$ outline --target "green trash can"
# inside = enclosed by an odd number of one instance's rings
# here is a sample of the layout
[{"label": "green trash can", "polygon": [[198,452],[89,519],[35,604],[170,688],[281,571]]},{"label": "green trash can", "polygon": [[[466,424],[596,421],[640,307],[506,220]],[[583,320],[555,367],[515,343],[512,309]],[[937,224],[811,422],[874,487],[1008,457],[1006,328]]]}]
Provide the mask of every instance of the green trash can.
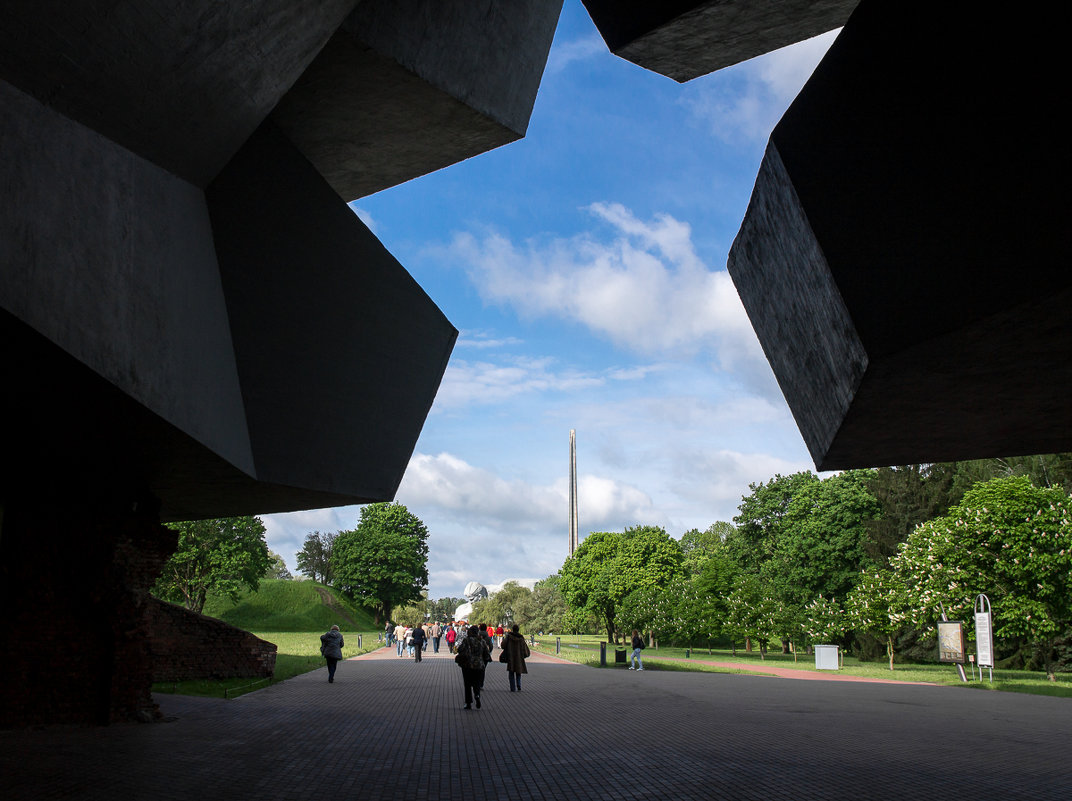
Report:
[{"label": "green trash can", "polygon": [[619,648],[615,652],[615,662],[618,663],[625,664],[627,661],[627,650]]}]

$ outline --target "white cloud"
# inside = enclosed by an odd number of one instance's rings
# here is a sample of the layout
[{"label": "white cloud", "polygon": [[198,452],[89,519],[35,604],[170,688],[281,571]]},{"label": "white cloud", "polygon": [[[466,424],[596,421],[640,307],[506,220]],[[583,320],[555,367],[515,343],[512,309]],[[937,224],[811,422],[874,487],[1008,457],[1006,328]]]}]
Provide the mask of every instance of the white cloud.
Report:
[{"label": "white cloud", "polygon": [[[538,484],[518,479],[507,479],[448,453],[433,455],[417,453],[411,460],[397,498],[429,525],[429,552],[430,593],[433,597],[458,596],[467,581],[475,579],[487,584],[518,576],[544,577],[557,571],[566,557],[568,493],[564,464],[561,478],[549,484]],[[649,495],[634,486],[608,477],[584,474],[578,479],[578,495],[582,516],[582,534],[594,530],[617,530],[639,522],[663,524],[664,518],[657,513]]]},{"label": "white cloud", "polygon": [[378,235],[378,226],[368,211],[355,205],[356,201],[351,201],[348,205],[351,210],[366,226],[373,234]]},{"label": "white cloud", "polygon": [[356,525],[360,512],[358,506],[348,506],[263,515],[261,517],[266,529],[266,540],[270,549],[283,557],[289,570],[296,575],[296,553],[302,549],[306,536],[314,531],[327,533],[352,528]]},{"label": "white cloud", "polygon": [[584,61],[610,52],[599,34],[594,34],[567,42],[560,43],[556,41],[549,54],[544,74],[556,74],[566,69],[571,63]]},{"label": "white cloud", "polygon": [[520,246],[499,233],[490,233],[479,239],[470,233],[456,234],[449,254],[464,264],[470,278],[486,302],[511,306],[521,317],[557,317],[577,322],[617,345],[644,354],[691,355],[702,349],[712,350],[721,369],[732,370],[742,362],[765,361],[732,281],[725,271],[710,271],[699,259],[692,244],[690,226],[664,213],[647,222],[639,219],[621,204],[595,203],[587,210],[611,227],[611,238],[602,242],[592,232],[569,239],[531,240]]},{"label": "white cloud", "polygon": [[516,337],[496,337],[492,333],[484,331],[461,331],[455,346],[456,350],[460,348],[487,349],[495,349],[523,344],[522,340]]},{"label": "white cloud", "polygon": [[813,468],[809,462],[789,460],[765,453],[745,453],[729,450],[707,451],[682,447],[670,453],[669,473],[674,483],[676,495],[683,499],[688,508],[706,510],[710,519],[700,528],[718,520],[730,521],[737,512],[742,496],[746,494],[750,483],[764,481],[779,473],[784,475]]},{"label": "white cloud", "polygon": [[553,371],[554,360],[549,358],[534,358],[508,355],[501,357],[500,362],[451,359],[436,397],[435,409],[469,408],[474,405],[498,404],[515,397],[542,392],[568,393],[602,385],[606,380],[600,376],[569,369],[558,372]]},{"label": "white cloud", "polygon": [[752,142],[765,143],[777,122],[808,79],[837,35],[837,30],[772,52],[719,72],[688,87],[685,91],[685,101],[696,116],[709,126],[715,136],[728,143]]},{"label": "white cloud", "polygon": [[[568,490],[565,476],[548,485],[533,484],[519,479],[508,480],[448,453],[433,455],[417,453],[412,458],[398,493],[399,500],[411,508],[433,510],[438,519],[454,519],[472,528],[485,528],[499,532],[546,532],[562,525],[568,502]],[[586,517],[592,526],[628,525],[645,515],[653,515],[651,497],[637,488],[612,478],[583,474],[578,479],[578,502],[587,510]]]}]

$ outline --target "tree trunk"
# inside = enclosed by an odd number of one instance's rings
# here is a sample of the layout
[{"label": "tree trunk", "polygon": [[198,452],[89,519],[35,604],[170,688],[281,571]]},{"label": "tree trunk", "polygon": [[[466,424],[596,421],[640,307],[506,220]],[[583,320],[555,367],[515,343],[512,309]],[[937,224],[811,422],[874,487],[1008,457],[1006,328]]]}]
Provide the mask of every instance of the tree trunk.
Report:
[{"label": "tree trunk", "polygon": [[887,650],[889,661],[889,669],[894,672],[894,651],[893,646],[892,635],[887,635]]}]

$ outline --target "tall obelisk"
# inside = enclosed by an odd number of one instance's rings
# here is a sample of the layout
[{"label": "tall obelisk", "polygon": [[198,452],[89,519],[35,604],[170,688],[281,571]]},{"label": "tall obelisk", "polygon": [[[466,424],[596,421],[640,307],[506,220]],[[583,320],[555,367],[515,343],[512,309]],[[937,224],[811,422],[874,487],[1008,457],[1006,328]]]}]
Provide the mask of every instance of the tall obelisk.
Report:
[{"label": "tall obelisk", "polygon": [[569,556],[573,556],[578,546],[578,513],[577,490],[576,461],[576,445],[575,430],[570,429],[569,494]]}]

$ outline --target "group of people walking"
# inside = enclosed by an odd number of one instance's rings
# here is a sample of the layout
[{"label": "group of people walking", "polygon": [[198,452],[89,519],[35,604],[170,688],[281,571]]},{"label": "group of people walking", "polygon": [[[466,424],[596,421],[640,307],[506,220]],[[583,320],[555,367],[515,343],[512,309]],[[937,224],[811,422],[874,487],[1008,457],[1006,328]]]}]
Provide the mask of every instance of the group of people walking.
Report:
[{"label": "group of people walking", "polygon": [[[479,626],[474,625],[469,628],[465,637],[457,644],[457,654],[455,659],[462,669],[465,705],[463,709],[470,710],[474,701],[477,709],[481,709],[481,690],[483,689],[486,666],[492,661],[491,652],[494,647],[494,639],[488,631]],[[510,688],[510,692],[521,691],[521,676],[527,673],[525,659],[530,656],[530,650],[519,630],[519,626],[515,624],[510,632],[506,633],[500,642],[502,651],[499,660],[507,665]]]},{"label": "group of people walking", "polygon": [[399,658],[408,654],[418,662],[422,661],[422,654],[431,644],[434,653],[438,653],[441,641],[445,640],[451,653],[454,653],[454,645],[458,636],[458,627],[453,625],[443,626],[437,622],[416,627],[411,627],[400,624],[392,626],[389,620],[385,629],[385,642],[388,647],[395,644]]},{"label": "group of people walking", "polygon": [[[465,704],[464,709],[471,710],[474,701],[477,709],[481,709],[481,697],[487,664],[492,663],[492,653],[498,645],[501,650],[498,660],[507,666],[510,692],[520,692],[522,688],[522,676],[528,673],[525,660],[532,654],[516,623],[509,632],[502,627],[456,624],[445,626],[436,623],[413,627],[399,625],[392,627],[389,622],[385,630],[386,648],[396,644],[398,657],[409,654],[418,662],[422,662],[422,654],[431,642],[434,653],[438,653],[441,639],[446,641],[449,650],[462,670]],[[321,653],[327,661],[329,683],[333,682],[338,661],[342,659],[343,636],[336,624],[321,637]]]}]

